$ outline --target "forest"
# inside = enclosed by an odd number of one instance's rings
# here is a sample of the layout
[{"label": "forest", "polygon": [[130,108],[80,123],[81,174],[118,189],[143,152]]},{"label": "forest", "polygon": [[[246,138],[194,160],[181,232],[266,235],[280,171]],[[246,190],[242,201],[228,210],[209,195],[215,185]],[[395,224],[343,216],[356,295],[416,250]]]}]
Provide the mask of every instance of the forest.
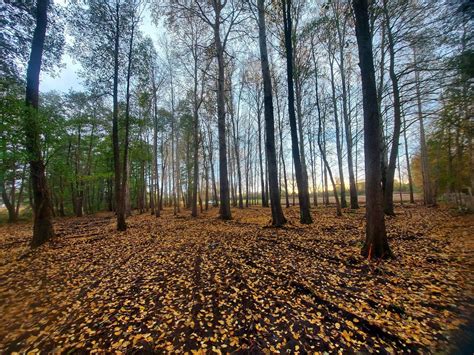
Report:
[{"label": "forest", "polygon": [[474,353],[474,1],[468,0],[0,0],[0,354],[95,353],[264,354],[279,353],[431,353],[470,354]]}]

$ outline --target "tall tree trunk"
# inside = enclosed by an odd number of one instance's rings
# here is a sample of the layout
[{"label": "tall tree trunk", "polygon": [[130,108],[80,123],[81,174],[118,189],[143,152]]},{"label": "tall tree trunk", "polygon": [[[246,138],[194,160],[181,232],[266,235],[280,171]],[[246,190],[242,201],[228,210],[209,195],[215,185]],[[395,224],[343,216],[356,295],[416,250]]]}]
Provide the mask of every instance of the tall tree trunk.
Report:
[{"label": "tall tree trunk", "polygon": [[377,103],[377,96],[373,58],[372,40],[369,28],[368,0],[353,0],[353,7],[355,15],[355,25],[361,73],[364,115],[364,138],[365,166],[366,194],[366,238],[362,251],[362,255],[370,259],[375,258],[382,258],[392,256],[387,240],[383,208],[383,197],[381,183],[381,162],[382,156],[381,123]]},{"label": "tall tree trunk", "polygon": [[156,80],[155,73],[155,69],[153,68],[152,86],[153,88],[153,155],[152,174],[153,178],[152,181],[154,181],[156,185],[151,191],[151,196],[150,204],[153,200],[153,207],[151,213],[155,215],[156,217],[160,217],[160,189],[158,169],[158,117],[157,94]]},{"label": "tall tree trunk", "polygon": [[283,131],[283,118],[281,117],[281,113],[278,93],[278,89],[275,89],[275,95],[277,107],[278,122],[279,130],[280,149],[280,153],[281,163],[283,171],[283,175],[285,191],[285,199],[286,207],[288,208],[290,207],[289,196],[287,177],[286,165],[284,156]]},{"label": "tall tree trunk", "polygon": [[331,83],[332,95],[332,99],[334,114],[335,126],[337,159],[338,163],[339,175],[340,179],[341,199],[341,208],[347,208],[347,203],[345,195],[345,188],[343,168],[341,140],[340,127],[338,115],[338,111],[337,104],[335,83],[334,76],[334,57],[335,56],[331,55],[329,60],[330,66]]},{"label": "tall tree trunk", "polygon": [[217,207],[219,205],[218,202],[217,186],[216,182],[214,164],[214,158],[213,160],[214,155],[213,153],[214,151],[213,146],[212,131],[209,125],[207,127],[209,143],[209,148],[208,146],[209,154],[209,163],[211,170],[212,191],[213,195],[213,207]]},{"label": "tall tree trunk", "polygon": [[257,0],[258,12],[259,42],[261,63],[264,91],[264,110],[266,137],[265,146],[269,175],[269,185],[272,216],[272,226],[281,226],[287,222],[283,214],[280,197],[277,160],[275,144],[274,119],[273,101],[272,94],[272,87],[267,48],[266,37],[265,11],[264,0]]},{"label": "tall tree trunk", "polygon": [[113,108],[112,131],[114,165],[115,179],[114,183],[115,201],[115,208],[117,219],[117,230],[121,231],[126,230],[125,213],[125,208],[123,203],[122,192],[121,164],[120,159],[119,129],[118,124],[119,109],[118,96],[119,72],[119,59],[120,37],[120,7],[119,2],[116,3],[115,20],[114,49],[114,64],[113,87]]},{"label": "tall tree trunk", "polygon": [[422,175],[423,185],[424,201],[425,205],[430,206],[437,205],[433,195],[433,191],[431,181],[431,175],[430,168],[428,160],[428,152],[426,142],[424,124],[422,108],[421,97],[421,93],[419,79],[419,73],[417,67],[417,58],[416,51],[414,51],[414,57],[416,89],[418,114],[420,135],[420,145],[421,159]]},{"label": "tall tree trunk", "polygon": [[[238,120],[237,123],[234,114],[233,104],[232,97],[232,93],[230,96],[230,108],[232,128],[234,144],[234,153],[236,160],[237,177],[239,200],[238,205],[241,210],[243,207],[243,202],[242,181],[241,167],[240,154],[240,137],[239,133]],[[242,85],[239,94],[238,100],[237,115],[238,119],[240,115],[240,105],[242,90]],[[233,86],[230,86],[231,91]]]},{"label": "tall tree trunk", "polygon": [[36,247],[44,243],[54,236],[54,231],[52,223],[52,207],[49,190],[46,178],[45,167],[40,146],[40,135],[41,131],[38,117],[39,97],[39,79],[47,25],[47,15],[49,0],[38,0],[36,6],[36,26],[34,31],[30,56],[27,69],[26,88],[26,96],[25,100],[28,111],[25,116],[25,123],[24,128],[26,139],[26,148],[29,155],[30,163],[30,171],[33,201],[34,222],[31,246]]},{"label": "tall tree trunk", "polygon": [[[7,209],[8,213],[8,223],[15,223],[17,220],[15,212],[15,204],[14,206],[15,197],[13,193],[10,197],[7,193],[3,175],[3,171],[1,172],[0,173],[0,186],[2,199],[4,204]],[[13,183],[12,187],[12,189],[14,185]],[[9,198],[12,197],[12,199]]]},{"label": "tall tree trunk", "polygon": [[232,218],[230,206],[228,171],[227,156],[226,133],[225,95],[225,71],[224,49],[222,45],[220,30],[221,19],[220,15],[222,8],[220,1],[214,1],[215,6],[216,20],[214,26],[214,38],[218,65],[217,98],[218,124],[219,158],[220,197],[220,219],[228,220]]},{"label": "tall tree trunk", "polygon": [[336,185],[329,163],[327,159],[325,146],[325,136],[323,144],[322,137],[322,133],[323,119],[321,114],[321,110],[319,98],[318,73],[317,68],[317,63],[314,51],[314,46],[312,42],[312,58],[314,63],[315,69],[315,86],[316,106],[318,114],[318,146],[320,151],[321,157],[324,163],[326,170],[329,174],[330,179],[333,187],[333,191],[336,204],[336,213],[338,216],[342,216],[342,212]]},{"label": "tall tree trunk", "polygon": [[265,184],[265,177],[264,179],[265,170],[263,167],[263,160],[262,145],[261,118],[261,114],[260,101],[261,100],[257,99],[257,113],[258,135],[258,149],[260,173],[261,193],[261,199],[262,207],[268,207],[268,203],[266,195]]},{"label": "tall tree trunk", "polygon": [[350,194],[350,199],[351,209],[359,209],[356,182],[354,174],[353,157],[352,152],[353,144],[350,119],[348,109],[348,100],[346,72],[344,53],[346,38],[346,21],[344,18],[341,29],[339,17],[337,17],[338,24],[337,25],[337,30],[339,42],[338,44],[339,50],[339,66],[341,78],[343,111],[343,118],[345,130],[348,170],[349,174]]},{"label": "tall tree trunk", "polygon": [[[303,179],[305,180],[305,185],[309,187],[307,168],[305,148],[304,142],[303,125],[302,98],[303,100],[302,93],[302,87],[301,78],[299,74],[295,73],[296,74],[294,80],[295,94],[296,112],[298,132],[300,153]],[[308,202],[310,206],[309,190],[308,193]]]},{"label": "tall tree trunk", "polygon": [[311,171],[312,187],[313,199],[313,203],[315,207],[318,205],[317,196],[317,192],[316,171],[315,154],[314,143],[314,135],[311,134],[311,132],[308,132],[309,140],[310,157]]},{"label": "tall tree trunk", "polygon": [[251,153],[250,149],[251,133],[250,135],[251,130],[251,126],[250,123],[248,129],[247,133],[246,152],[247,152],[246,157],[247,157],[245,167],[246,165],[246,171],[245,169],[246,175],[246,206],[248,209],[250,202],[250,193],[251,193],[250,189],[251,173],[250,174],[251,166]]},{"label": "tall tree trunk", "polygon": [[128,56],[128,62],[126,88],[126,96],[125,119],[125,131],[122,170],[121,194],[120,193],[121,201],[120,199],[121,209],[124,213],[124,218],[122,222],[118,227],[118,230],[124,231],[127,227],[125,220],[125,215],[129,214],[130,208],[128,208],[127,203],[129,203],[130,193],[128,180],[130,172],[129,165],[129,146],[130,124],[130,102],[131,96],[130,92],[132,69],[133,45],[135,26],[135,19],[132,19],[131,35],[130,36]]},{"label": "tall tree trunk", "polygon": [[384,0],[383,3],[385,18],[385,22],[388,40],[388,46],[390,58],[389,61],[389,73],[392,84],[393,97],[394,103],[393,107],[394,111],[394,126],[392,138],[392,146],[390,151],[390,155],[383,186],[384,198],[384,212],[388,215],[395,215],[394,210],[393,198],[394,186],[394,179],[398,154],[400,133],[401,129],[401,105],[398,78],[395,72],[395,45],[391,27],[390,24],[390,19],[387,8],[386,0]]},{"label": "tall tree trunk", "polygon": [[164,195],[164,189],[166,181],[165,182],[166,172],[166,171],[167,149],[165,154],[164,142],[163,144],[164,139],[162,136],[161,143],[161,149],[160,147],[161,155],[162,166],[161,173],[161,189],[159,190],[158,201],[158,208],[160,212],[159,212],[160,214],[162,209],[163,211],[163,207],[164,201],[163,203]]},{"label": "tall tree trunk", "polygon": [[80,123],[78,129],[77,137],[77,141],[75,161],[75,177],[76,181],[75,182],[76,194],[74,202],[75,204],[75,209],[76,217],[83,217],[83,196],[84,198],[83,190],[83,185],[81,175],[80,163],[81,147],[81,142],[82,128]]},{"label": "tall tree trunk", "polygon": [[[23,198],[23,194],[24,190],[25,182],[26,171],[27,165],[25,164],[22,171],[22,174],[20,187],[20,191],[19,191],[16,205],[15,210],[15,220],[18,220],[19,215],[19,211]],[[64,216],[64,212],[63,214],[60,216]]]},{"label": "tall tree trunk", "polygon": [[398,169],[399,187],[399,191],[400,203],[403,204],[403,199],[402,182],[401,170],[400,163],[400,157],[398,154],[397,161]]},{"label": "tall tree trunk", "polygon": [[407,166],[407,170],[409,186],[410,199],[410,203],[415,204],[413,188],[413,183],[411,171],[410,160],[408,149],[407,130],[406,123],[406,119],[404,115],[403,116],[403,132],[404,136],[405,156]]},{"label": "tall tree trunk", "polygon": [[310,203],[307,182],[304,178],[304,171],[301,163],[298,138],[297,126],[295,110],[295,102],[293,80],[293,61],[292,30],[291,7],[291,0],[285,0],[283,3],[283,15],[285,38],[287,73],[288,95],[288,103],[290,127],[291,131],[292,149],[296,178],[298,187],[298,194],[300,210],[300,222],[304,224],[312,223],[312,218],[310,212]]},{"label": "tall tree trunk", "polygon": [[193,52],[194,60],[194,76],[193,109],[193,141],[194,145],[193,158],[193,179],[192,202],[191,200],[192,210],[191,215],[196,218],[198,214],[197,209],[197,202],[199,171],[199,113],[198,90],[198,59],[197,55]]},{"label": "tall tree trunk", "polygon": [[[206,154],[206,150],[204,144],[204,138],[201,139],[201,140],[203,156],[203,164],[205,175],[205,200],[204,202],[205,206],[205,210],[207,211],[209,207],[209,162]],[[202,138],[202,134],[201,132],[201,136]]]}]

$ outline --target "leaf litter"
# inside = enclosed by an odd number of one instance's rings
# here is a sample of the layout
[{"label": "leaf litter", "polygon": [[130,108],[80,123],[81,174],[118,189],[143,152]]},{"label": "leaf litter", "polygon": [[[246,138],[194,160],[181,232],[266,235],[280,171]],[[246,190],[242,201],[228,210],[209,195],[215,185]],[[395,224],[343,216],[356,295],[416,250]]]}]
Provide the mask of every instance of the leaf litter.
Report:
[{"label": "leaf litter", "polygon": [[397,208],[397,217],[387,218],[388,237],[396,259],[372,263],[358,256],[364,234],[364,211],[346,212],[343,217],[336,217],[333,209],[313,208],[314,225],[298,224],[298,211],[295,207],[284,211],[291,222],[282,229],[269,228],[270,210],[257,207],[234,211],[234,221],[217,220],[217,209],[206,212],[196,219],[182,215],[177,219],[170,210],[165,210],[160,218],[145,214],[129,217],[127,232],[116,232],[113,214],[103,213],[87,217],[57,219],[55,225],[57,236],[51,243],[32,251],[28,246],[31,225],[0,226],[0,352],[137,352],[215,353],[338,352],[356,351],[375,352],[435,352],[449,350],[460,328],[466,327],[472,310],[474,275],[473,216],[454,216],[449,210],[408,206]]}]

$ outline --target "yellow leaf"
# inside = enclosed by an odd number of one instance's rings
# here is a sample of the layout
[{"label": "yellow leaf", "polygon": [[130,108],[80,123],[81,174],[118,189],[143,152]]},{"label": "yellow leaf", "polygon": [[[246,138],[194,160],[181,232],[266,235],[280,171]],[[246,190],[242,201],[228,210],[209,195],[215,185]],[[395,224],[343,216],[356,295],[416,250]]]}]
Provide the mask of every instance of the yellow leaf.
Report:
[{"label": "yellow leaf", "polygon": [[349,334],[345,329],[341,334],[347,342],[351,342],[351,338]]}]

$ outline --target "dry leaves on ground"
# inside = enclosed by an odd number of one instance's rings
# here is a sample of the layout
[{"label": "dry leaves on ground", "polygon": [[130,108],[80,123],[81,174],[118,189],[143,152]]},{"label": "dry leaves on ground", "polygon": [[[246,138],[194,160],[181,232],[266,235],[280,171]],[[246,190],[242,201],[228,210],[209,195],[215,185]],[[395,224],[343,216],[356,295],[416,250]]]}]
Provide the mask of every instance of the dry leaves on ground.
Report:
[{"label": "dry leaves on ground", "polygon": [[186,216],[176,217],[167,209],[159,219],[147,214],[130,217],[128,232],[117,232],[112,214],[59,219],[54,223],[58,237],[47,245],[29,252],[28,243],[31,226],[27,224],[0,227],[0,352],[28,351],[109,350],[124,352],[141,349],[145,351],[208,352],[307,352],[348,350],[403,352],[413,351],[434,352],[448,349],[458,328],[465,327],[471,310],[473,283],[473,216],[452,216],[448,210],[417,207],[397,208],[397,217],[387,219],[389,240],[396,259],[375,263],[362,259],[359,254],[364,232],[364,211],[348,212],[338,218],[332,209],[313,209],[314,225],[299,225],[297,208],[284,210],[291,223],[283,229],[268,228],[270,209],[254,208],[234,211],[234,221],[218,221],[215,209],[195,219]]}]

